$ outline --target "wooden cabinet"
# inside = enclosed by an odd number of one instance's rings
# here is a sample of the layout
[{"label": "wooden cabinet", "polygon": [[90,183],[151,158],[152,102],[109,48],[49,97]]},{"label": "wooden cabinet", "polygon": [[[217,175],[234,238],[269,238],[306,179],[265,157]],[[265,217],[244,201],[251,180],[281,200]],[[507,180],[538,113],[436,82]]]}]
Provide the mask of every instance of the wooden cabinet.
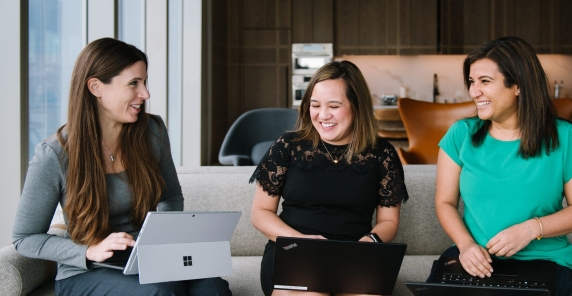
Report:
[{"label": "wooden cabinet", "polygon": [[465,54],[469,52],[478,45],[486,41],[491,40],[491,20],[497,16],[491,14],[491,0],[470,1],[460,0],[440,0],[439,23],[440,21],[439,53],[446,54]]},{"label": "wooden cabinet", "polygon": [[563,54],[572,54],[572,7],[572,1],[568,0],[554,0],[552,9],[553,31],[553,39],[554,53]]},{"label": "wooden cabinet", "polygon": [[[572,53],[572,35],[568,31],[572,26],[572,21],[569,14],[572,8],[572,2],[568,0],[506,0],[502,1],[486,0],[475,1],[469,0],[439,0],[440,24],[440,53],[447,54],[466,54],[479,45],[490,40],[506,36],[517,36],[528,42],[538,54],[559,53]],[[563,9],[568,9],[566,13]]]},{"label": "wooden cabinet", "polygon": [[335,55],[369,55],[392,54],[437,54],[437,0],[336,0],[334,21],[335,27],[335,40],[334,47]]},{"label": "wooden cabinet", "polygon": [[403,0],[399,2],[399,25],[398,29],[399,33],[399,50],[398,54],[406,55],[415,54],[437,54],[437,26],[438,22],[437,15],[437,8],[438,0]]},{"label": "wooden cabinet", "polygon": [[292,43],[333,43],[334,37],[333,28],[334,30],[333,13],[333,0],[292,0]]}]

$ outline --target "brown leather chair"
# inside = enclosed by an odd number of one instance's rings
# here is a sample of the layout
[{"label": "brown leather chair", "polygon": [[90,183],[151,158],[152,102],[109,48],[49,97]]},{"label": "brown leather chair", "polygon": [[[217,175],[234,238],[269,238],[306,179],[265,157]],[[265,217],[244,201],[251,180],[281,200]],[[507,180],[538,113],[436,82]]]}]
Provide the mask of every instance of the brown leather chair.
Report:
[{"label": "brown leather chair", "polygon": [[409,149],[407,150],[398,147],[397,151],[403,164],[436,164],[439,150],[438,144],[441,139],[449,128],[452,125],[458,120],[476,115],[476,107],[474,102],[453,103],[451,104],[435,103],[404,98],[398,101],[398,109],[404,124],[409,141]]},{"label": "brown leather chair", "polygon": [[572,120],[572,99],[570,98],[562,98],[560,99],[556,99],[552,100],[553,103],[556,109],[557,114],[558,116],[567,120]]}]

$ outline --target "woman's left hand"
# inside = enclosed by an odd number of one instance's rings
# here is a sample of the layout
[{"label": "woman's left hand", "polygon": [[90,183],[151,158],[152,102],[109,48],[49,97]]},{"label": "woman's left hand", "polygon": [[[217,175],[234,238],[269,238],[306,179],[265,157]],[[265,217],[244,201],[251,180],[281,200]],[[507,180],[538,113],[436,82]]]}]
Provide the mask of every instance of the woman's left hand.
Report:
[{"label": "woman's left hand", "polygon": [[500,232],[490,239],[486,245],[489,253],[493,255],[499,256],[510,257],[528,245],[532,239],[529,231],[526,226],[526,221],[523,223],[517,224],[510,227]]}]

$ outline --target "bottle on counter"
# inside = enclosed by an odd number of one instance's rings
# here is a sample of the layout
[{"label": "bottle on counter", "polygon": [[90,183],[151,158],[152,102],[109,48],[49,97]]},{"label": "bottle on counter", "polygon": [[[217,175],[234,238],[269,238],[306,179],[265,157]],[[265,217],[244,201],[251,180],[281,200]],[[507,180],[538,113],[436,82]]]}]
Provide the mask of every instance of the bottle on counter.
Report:
[{"label": "bottle on counter", "polygon": [[400,93],[399,91],[400,95],[399,98],[407,98],[407,87],[405,86],[401,86],[400,89]]},{"label": "bottle on counter", "polygon": [[555,93],[554,97],[555,99],[559,99],[560,95],[560,91],[561,85],[560,86],[556,80],[555,82]]},{"label": "bottle on counter", "polygon": [[435,72],[433,79],[433,103],[436,103],[437,101],[437,96],[439,95],[438,84],[438,80],[437,75]]}]

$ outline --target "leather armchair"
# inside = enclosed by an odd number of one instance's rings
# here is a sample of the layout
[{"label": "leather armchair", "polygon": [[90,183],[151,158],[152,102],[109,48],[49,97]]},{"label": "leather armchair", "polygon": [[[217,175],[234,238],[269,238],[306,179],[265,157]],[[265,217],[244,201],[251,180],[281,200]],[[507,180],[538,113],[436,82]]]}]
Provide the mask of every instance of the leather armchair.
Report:
[{"label": "leather armchair", "polygon": [[476,105],[472,102],[455,103],[451,104],[435,103],[405,98],[398,100],[398,109],[404,124],[409,141],[409,149],[405,150],[398,146],[397,152],[403,164],[436,164],[439,149],[438,144],[447,131],[457,120],[476,115]]}]

